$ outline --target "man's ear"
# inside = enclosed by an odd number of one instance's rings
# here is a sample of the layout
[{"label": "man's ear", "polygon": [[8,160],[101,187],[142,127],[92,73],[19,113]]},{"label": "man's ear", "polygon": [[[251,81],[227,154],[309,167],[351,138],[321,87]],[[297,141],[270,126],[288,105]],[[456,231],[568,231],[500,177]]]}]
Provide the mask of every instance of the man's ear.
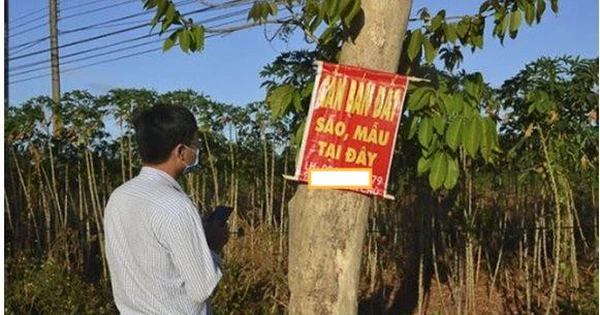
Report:
[{"label": "man's ear", "polygon": [[179,144],[175,146],[175,147],[172,151],[172,155],[178,158],[183,158],[184,156],[185,147],[183,144]]}]

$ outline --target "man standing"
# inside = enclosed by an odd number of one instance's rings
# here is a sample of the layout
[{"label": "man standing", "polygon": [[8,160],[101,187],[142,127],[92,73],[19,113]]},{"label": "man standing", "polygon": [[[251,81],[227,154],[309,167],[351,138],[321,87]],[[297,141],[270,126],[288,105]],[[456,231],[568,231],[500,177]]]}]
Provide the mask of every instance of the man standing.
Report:
[{"label": "man standing", "polygon": [[186,314],[203,315],[212,313],[207,301],[222,276],[218,254],[228,239],[227,227],[217,222],[207,222],[205,227],[195,206],[176,180],[196,168],[199,160],[199,139],[197,123],[192,113],[182,106],[156,105],[150,109],[141,113],[134,118],[135,139],[144,165],[138,176],[117,188],[111,195],[105,210],[104,222],[107,257],[115,303],[121,314]]}]

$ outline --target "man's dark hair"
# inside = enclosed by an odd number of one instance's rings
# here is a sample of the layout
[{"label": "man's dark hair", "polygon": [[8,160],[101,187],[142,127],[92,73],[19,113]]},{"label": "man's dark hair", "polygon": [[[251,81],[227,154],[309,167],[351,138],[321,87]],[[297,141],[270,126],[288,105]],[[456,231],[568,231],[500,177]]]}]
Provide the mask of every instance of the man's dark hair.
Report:
[{"label": "man's dark hair", "polygon": [[196,120],[191,111],[183,106],[175,105],[156,104],[151,108],[135,114],[133,120],[135,132],[135,140],[137,144],[140,157],[144,163],[153,164],[159,164],[167,160],[172,150],[179,144],[190,145],[198,129]]}]

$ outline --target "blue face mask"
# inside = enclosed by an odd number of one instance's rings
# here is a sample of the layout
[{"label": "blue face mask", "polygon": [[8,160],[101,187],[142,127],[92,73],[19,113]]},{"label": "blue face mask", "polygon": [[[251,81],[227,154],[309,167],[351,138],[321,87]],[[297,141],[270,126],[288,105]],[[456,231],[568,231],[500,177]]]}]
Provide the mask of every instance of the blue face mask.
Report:
[{"label": "blue face mask", "polygon": [[[194,161],[189,165],[188,165],[184,162],[183,162],[185,166],[186,166],[182,172],[182,175],[185,175],[190,173],[194,171],[198,168],[199,160],[199,149],[196,149],[194,152],[195,156]],[[186,148],[192,150],[192,149],[186,146]]]}]

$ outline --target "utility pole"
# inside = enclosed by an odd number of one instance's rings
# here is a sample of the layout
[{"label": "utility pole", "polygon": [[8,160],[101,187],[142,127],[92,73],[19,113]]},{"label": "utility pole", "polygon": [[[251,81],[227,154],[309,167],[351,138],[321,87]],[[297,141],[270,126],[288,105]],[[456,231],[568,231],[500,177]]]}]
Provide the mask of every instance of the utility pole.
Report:
[{"label": "utility pole", "polygon": [[52,84],[52,119],[54,135],[56,136],[61,128],[59,118],[58,112],[58,105],[60,101],[60,76],[59,61],[58,38],[57,24],[58,16],[58,12],[57,0],[50,0],[49,9],[50,17],[49,15],[50,35],[50,44]]},{"label": "utility pole", "polygon": [[9,10],[8,1],[4,1],[4,108],[5,113],[9,105],[9,61],[8,63],[9,57]]}]

